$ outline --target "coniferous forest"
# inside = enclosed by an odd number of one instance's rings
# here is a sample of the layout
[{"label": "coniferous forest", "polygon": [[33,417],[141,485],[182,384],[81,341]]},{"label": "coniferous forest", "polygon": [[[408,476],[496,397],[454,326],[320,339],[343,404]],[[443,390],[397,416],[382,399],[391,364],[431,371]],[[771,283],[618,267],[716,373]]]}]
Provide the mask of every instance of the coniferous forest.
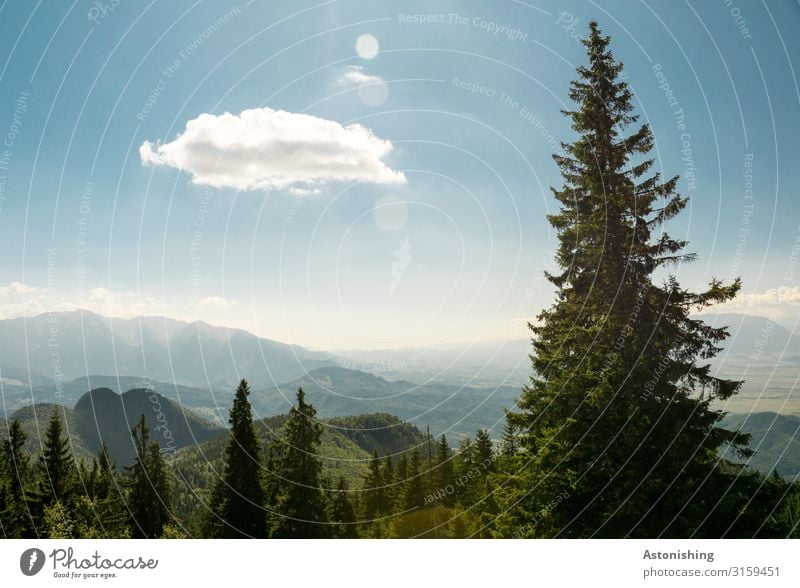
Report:
[{"label": "coniferous forest", "polygon": [[652,156],[654,137],[648,125],[640,123],[629,84],[621,78],[622,66],[596,23],[592,23],[585,44],[587,61],[579,66],[569,94],[573,109],[563,111],[575,134],[554,157],[564,182],[552,190],[559,207],[547,218],[558,235],[557,270],[546,275],[556,291],[554,303],[531,321],[531,378],[507,413],[503,432],[475,431],[472,436],[433,434],[384,413],[322,419],[301,388],[288,415],[254,419],[249,382],[242,380],[234,394],[226,432],[174,453],[163,450],[144,416],[132,415],[130,462],[117,463],[105,443],[91,460],[76,452],[66,411],[55,407],[35,440],[19,421],[11,422],[0,447],[0,533],[7,538],[783,538],[800,536],[800,483],[757,472],[728,457],[744,458],[752,453],[749,436],[723,427],[720,403],[736,395],[743,382],[716,377],[708,364],[728,336],[727,328],[707,325],[696,312],[736,297],[742,283],[712,280],[702,292],[683,288],[669,270],[696,257],[688,242],[671,237],[664,226],[687,208],[689,200],[677,192],[678,177],[661,177]]}]

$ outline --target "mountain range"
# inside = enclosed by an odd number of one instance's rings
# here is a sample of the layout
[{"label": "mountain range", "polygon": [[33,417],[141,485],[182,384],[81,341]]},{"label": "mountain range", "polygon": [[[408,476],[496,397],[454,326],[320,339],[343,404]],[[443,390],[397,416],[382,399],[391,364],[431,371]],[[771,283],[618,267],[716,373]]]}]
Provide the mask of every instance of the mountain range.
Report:
[{"label": "mountain range", "polygon": [[284,382],[321,366],[337,364],[329,354],[262,338],[243,330],[212,326],[201,321],[189,323],[164,317],[110,318],[84,310],[43,314],[33,317],[0,320],[0,373],[4,387],[27,387],[69,381],[98,374],[135,377],[196,387],[233,385],[245,375],[254,386],[267,386]]},{"label": "mountain range", "polygon": [[[82,310],[0,321],[0,392],[2,429],[12,415],[20,417],[29,429],[29,444],[39,437],[45,421],[56,404],[64,407],[77,455],[89,455],[97,451],[99,438],[121,430],[123,441],[113,450],[123,464],[132,454],[128,432],[138,414],[145,413],[151,428],[158,425],[154,403],[160,406],[179,446],[195,446],[221,433],[227,424],[227,414],[238,379],[245,376],[251,384],[251,400],[256,418],[275,417],[287,413],[300,386],[325,420],[375,413],[390,414],[423,430],[457,436],[474,433],[478,428],[490,428],[497,438],[505,410],[513,408],[521,386],[530,376],[529,339],[396,350],[320,352],[261,338],[245,331],[158,317],[113,319]],[[800,338],[778,324],[763,318],[729,314],[702,316],[709,323],[728,326],[731,336],[712,365],[719,375],[745,380],[741,391],[722,407],[730,413],[725,423],[751,433],[757,451],[750,464],[764,471],[777,467],[782,475],[793,476],[800,472],[800,448],[795,441],[800,402],[794,388],[800,361]],[[355,443],[360,432],[344,438]]]}]

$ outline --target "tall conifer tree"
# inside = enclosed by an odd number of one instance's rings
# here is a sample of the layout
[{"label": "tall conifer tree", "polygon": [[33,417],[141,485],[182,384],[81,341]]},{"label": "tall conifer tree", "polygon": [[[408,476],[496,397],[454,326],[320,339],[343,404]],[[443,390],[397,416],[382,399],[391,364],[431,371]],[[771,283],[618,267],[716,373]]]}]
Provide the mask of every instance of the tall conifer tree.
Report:
[{"label": "tall conifer tree", "polygon": [[63,435],[63,427],[61,419],[62,407],[54,407],[46,430],[43,451],[39,458],[40,490],[42,498],[42,504],[46,506],[58,501],[66,503],[73,497],[75,489],[77,472],[68,438]]},{"label": "tall conifer tree", "polygon": [[383,474],[380,465],[380,460],[377,449],[375,449],[369,465],[369,471],[365,479],[364,484],[365,495],[364,500],[364,518],[369,522],[387,512],[387,504],[385,490],[386,486]]},{"label": "tall conifer tree", "polygon": [[425,482],[423,478],[427,473],[422,471],[423,465],[423,459],[418,448],[414,448],[409,462],[404,491],[404,506],[405,510],[410,510],[422,507],[425,501]]},{"label": "tall conifer tree", "polygon": [[279,520],[272,535],[278,538],[323,538],[329,535],[325,502],[321,486],[321,461],[317,453],[321,444],[322,426],[318,421],[313,405],[305,403],[305,392],[300,388],[297,394],[297,406],[292,408],[285,426],[285,437],[279,442],[282,446],[280,469],[281,475],[284,480],[281,496],[278,505]]},{"label": "tall conifer tree", "polygon": [[331,498],[330,517],[333,529],[333,536],[337,538],[346,538],[350,539],[359,537],[356,522],[355,510],[350,499],[347,483],[344,478],[340,476],[337,485],[336,489],[331,492]]},{"label": "tall conifer tree", "polygon": [[255,537],[267,537],[265,509],[266,496],[262,480],[262,450],[257,438],[253,423],[251,405],[249,399],[250,390],[247,382],[243,378],[237,388],[229,418],[230,434],[224,457],[224,469],[221,479],[217,480],[213,492],[214,510],[216,515],[213,519],[214,536],[228,538]]},{"label": "tall conifer tree", "polygon": [[150,440],[148,428],[143,414],[137,424],[131,429],[136,455],[134,464],[125,468],[128,473],[126,485],[129,489],[129,497],[128,504],[134,538],[157,538],[162,535],[164,527],[171,519],[171,497],[172,487],[167,466],[158,443]]},{"label": "tall conifer tree", "polygon": [[29,459],[23,448],[27,436],[16,418],[9,427],[8,436],[0,445],[0,493],[2,493],[2,502],[0,506],[0,525],[2,525],[2,532],[6,538],[24,538],[31,535],[31,520],[26,499],[26,487],[30,480],[31,467]]},{"label": "tall conifer tree", "polygon": [[435,488],[434,492],[440,497],[440,501],[444,506],[451,507],[455,504],[456,496],[454,465],[454,459],[450,447],[444,434],[442,434],[436,450]]},{"label": "tall conifer tree", "polygon": [[623,65],[615,61],[595,21],[586,40],[589,65],[579,67],[569,94],[577,108],[565,112],[579,137],[554,156],[563,176],[563,187],[553,190],[561,208],[548,218],[558,233],[557,261],[562,271],[547,275],[558,291],[555,305],[541,313],[533,329],[533,377],[510,420],[521,432],[527,466],[509,478],[502,511],[508,510],[505,533],[549,537],[638,536],[642,537],[704,535],[703,521],[713,521],[715,506],[725,490],[724,477],[715,466],[721,446],[729,445],[743,452],[744,436],[716,427],[724,414],[711,404],[736,394],[741,383],[714,377],[706,361],[719,351],[718,344],[727,337],[727,329],[709,326],[689,313],[735,297],[741,282],[725,285],[714,278],[706,291],[696,293],[682,288],[671,274],[656,284],[653,273],[695,258],[683,251],[687,242],[669,237],[663,225],[682,211],[688,199],[676,193],[677,176],[663,182],[647,155],[653,146],[653,135],[646,124],[625,132],[639,118],[632,113],[632,91],[620,76]]}]

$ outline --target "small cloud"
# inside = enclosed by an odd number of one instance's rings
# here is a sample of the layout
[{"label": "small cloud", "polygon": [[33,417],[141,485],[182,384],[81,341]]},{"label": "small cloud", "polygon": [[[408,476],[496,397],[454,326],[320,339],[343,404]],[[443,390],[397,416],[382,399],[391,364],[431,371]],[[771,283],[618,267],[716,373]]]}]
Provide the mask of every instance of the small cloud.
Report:
[{"label": "small cloud", "polygon": [[211,311],[211,312],[224,310],[233,306],[233,303],[221,297],[215,296],[210,296],[202,299],[197,302],[196,305],[197,312],[202,315],[203,313]]},{"label": "small cloud", "polygon": [[103,287],[97,287],[89,290],[88,296],[80,297],[75,301],[65,301],[59,305],[59,310],[69,310],[80,308],[107,316],[125,318],[148,315],[159,315],[164,313],[164,303],[152,297],[141,297],[132,292],[113,292]]},{"label": "small cloud", "polygon": [[340,78],[341,83],[351,83],[359,85],[373,83],[382,83],[385,81],[379,76],[365,73],[364,66],[350,65]]},{"label": "small cloud", "polygon": [[317,188],[309,189],[297,187],[291,187],[289,190],[290,193],[297,196],[306,196],[317,195],[321,193],[321,190]]},{"label": "small cloud", "polygon": [[366,73],[363,66],[352,65],[345,71],[339,79],[340,83],[348,85],[353,84],[358,87],[358,94],[362,102],[368,106],[375,107],[383,105],[389,97],[389,85],[379,76]]},{"label": "small cloud", "polygon": [[0,296],[12,296],[26,294],[40,294],[46,292],[46,289],[37,287],[29,286],[20,282],[13,282],[5,286],[0,286]]},{"label": "small cloud", "polygon": [[378,138],[369,128],[359,124],[342,125],[337,122],[310,115],[266,108],[244,110],[238,115],[227,113],[219,115],[203,114],[187,122],[185,131],[172,141],[164,144],[145,141],[139,151],[143,164],[172,167],[190,173],[194,184],[242,190],[300,187],[340,181],[355,181],[383,184],[406,183],[405,175],[391,169],[381,160],[394,149],[390,141]]}]

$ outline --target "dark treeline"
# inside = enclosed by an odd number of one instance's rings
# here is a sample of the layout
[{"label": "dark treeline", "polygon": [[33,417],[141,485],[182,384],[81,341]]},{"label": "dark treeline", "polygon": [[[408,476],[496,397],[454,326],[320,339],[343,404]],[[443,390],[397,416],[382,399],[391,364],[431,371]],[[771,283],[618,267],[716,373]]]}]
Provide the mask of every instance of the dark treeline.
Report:
[{"label": "dark treeline", "polygon": [[[493,441],[487,431],[479,430],[473,438],[462,438],[454,450],[446,437],[427,434],[422,442],[394,455],[373,455],[361,485],[350,489],[343,477],[333,481],[322,476],[322,461],[318,454],[322,429],[313,406],[306,403],[302,389],[280,435],[275,437],[265,453],[258,441],[250,408],[248,383],[242,381],[235,394],[223,463],[211,492],[212,499],[198,512],[199,526],[177,515],[172,503],[183,480],[155,441],[151,441],[143,417],[130,432],[138,455],[134,463],[118,469],[103,451],[89,463],[75,464],[58,410],[54,412],[46,430],[41,454],[33,462],[23,449],[25,434],[16,420],[2,446],[0,489],[0,522],[5,537],[92,538],[206,537],[211,538],[483,538],[560,536],[541,532],[542,522],[576,498],[574,488],[562,488],[558,494],[539,498],[546,506],[530,518],[516,505],[528,500],[537,487],[519,487],[520,477],[530,466],[523,435],[509,418],[500,441]],[[685,518],[669,527],[673,536],[784,537],[796,536],[800,504],[800,484],[790,485],[777,476],[764,477],[739,465],[721,461],[718,466],[737,482],[714,493],[719,513],[705,513],[701,520]],[[600,519],[596,535],[603,534],[604,521]],[[716,524],[703,527],[707,518]]]},{"label": "dark treeline", "polygon": [[741,282],[725,284],[715,279],[700,293],[682,288],[669,269],[694,259],[685,241],[668,236],[664,226],[685,208],[689,200],[677,193],[678,178],[662,179],[649,155],[655,141],[648,125],[634,126],[633,94],[596,23],[592,23],[585,44],[589,63],[579,67],[569,94],[575,109],[564,111],[578,137],[554,156],[563,176],[563,186],[553,190],[560,207],[548,219],[558,234],[557,273],[547,274],[556,291],[556,302],[533,323],[532,379],[508,414],[501,440],[494,441],[485,430],[452,446],[446,436],[427,436],[390,455],[373,454],[366,477],[358,482],[325,476],[319,451],[325,427],[299,389],[296,404],[264,448],[255,430],[246,381],[236,391],[222,466],[192,478],[211,481],[206,491],[186,483],[188,473],[166,461],[142,419],[132,430],[136,461],[118,470],[104,450],[90,463],[75,463],[57,410],[53,414],[37,456],[24,453],[25,436],[18,422],[12,423],[0,457],[0,523],[5,537],[454,537],[681,537],[704,538],[797,537],[800,533],[800,487],[721,458],[721,453],[750,456],[748,436],[718,426],[725,413],[717,407],[738,392],[742,382],[715,377],[708,363],[728,335],[726,328],[706,325],[693,312],[736,297]]}]

